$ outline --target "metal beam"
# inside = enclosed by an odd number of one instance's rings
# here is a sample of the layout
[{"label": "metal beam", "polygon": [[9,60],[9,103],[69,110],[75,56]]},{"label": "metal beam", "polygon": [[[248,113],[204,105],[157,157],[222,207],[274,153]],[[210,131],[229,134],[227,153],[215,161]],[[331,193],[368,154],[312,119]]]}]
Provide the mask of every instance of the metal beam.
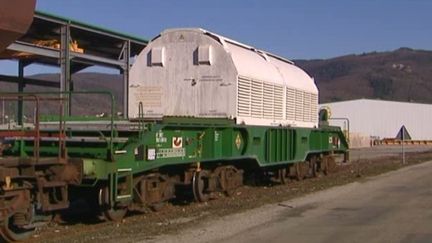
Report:
[{"label": "metal beam", "polygon": [[71,26],[72,27],[76,29],[78,29],[90,32],[91,33],[97,34],[101,35],[105,37],[109,37],[115,39],[117,39],[119,42],[124,41],[128,38],[117,35],[111,34],[107,32],[102,31],[94,29],[95,28],[90,28],[82,26],[75,24],[72,23]]},{"label": "metal beam", "polygon": [[22,79],[18,77],[13,76],[1,75],[0,76],[0,82],[19,83],[21,79],[25,85],[34,85],[39,86],[50,87],[59,88],[60,86],[61,85],[57,82],[48,81],[44,80],[35,79],[23,77]]},{"label": "metal beam", "polygon": [[[7,50],[28,53],[41,56],[59,59],[61,55],[61,51],[59,50],[47,47],[39,46],[33,44],[17,41],[7,47]],[[70,52],[69,48],[66,50],[68,51],[69,59],[74,58],[76,62],[85,64],[90,65],[99,65],[118,68],[119,67],[123,67],[124,63],[123,61],[119,60],[102,57],[81,53],[74,52]],[[62,29],[66,29],[63,26]]]},{"label": "metal beam", "polygon": [[15,42],[8,46],[7,49],[8,50],[33,54],[46,57],[57,58],[57,60],[60,56],[60,51],[58,50],[46,47],[38,46],[33,44],[17,41],[15,41]]},{"label": "metal beam", "polygon": [[[123,68],[124,64],[124,62],[120,60],[112,59],[101,57],[86,54],[74,52],[71,52],[70,55],[74,62],[78,62],[88,64],[99,65],[112,67],[119,68],[117,67]],[[92,61],[90,62],[87,61]]]},{"label": "metal beam", "polygon": [[63,25],[63,24],[67,24],[67,20],[61,20],[55,19],[51,17],[40,15],[42,14],[35,13],[34,16],[35,20],[37,17],[37,19],[41,19],[52,23],[55,23]]},{"label": "metal beam", "polygon": [[130,40],[134,43],[145,46],[148,44],[148,40],[141,40],[138,38],[121,33],[114,31],[106,29],[101,28],[96,26],[92,26],[84,23],[78,23],[72,20],[60,17],[55,17],[36,11],[33,18],[44,20],[52,23],[56,23],[62,25],[69,24],[73,29],[77,29],[100,35],[104,37],[110,37],[116,39],[120,41]]}]

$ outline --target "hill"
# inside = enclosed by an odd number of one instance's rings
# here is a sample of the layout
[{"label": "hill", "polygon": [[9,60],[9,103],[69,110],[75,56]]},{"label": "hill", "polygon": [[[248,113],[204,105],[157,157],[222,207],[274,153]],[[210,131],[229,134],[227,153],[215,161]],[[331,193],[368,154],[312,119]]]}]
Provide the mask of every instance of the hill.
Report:
[{"label": "hill", "polygon": [[349,55],[323,60],[295,60],[296,64],[304,69],[313,77],[320,91],[320,103],[363,98],[367,98],[426,103],[432,103],[432,51],[416,50],[405,48],[401,48],[391,52],[378,52],[366,53],[359,55]]}]

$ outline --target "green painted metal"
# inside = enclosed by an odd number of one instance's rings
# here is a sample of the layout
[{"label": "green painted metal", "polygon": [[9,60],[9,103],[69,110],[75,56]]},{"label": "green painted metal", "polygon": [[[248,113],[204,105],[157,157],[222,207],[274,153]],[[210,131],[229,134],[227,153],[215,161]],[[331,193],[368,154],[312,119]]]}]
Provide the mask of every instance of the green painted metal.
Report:
[{"label": "green painted metal", "polygon": [[[107,166],[109,159],[110,147],[100,143],[72,142],[67,143],[68,152],[70,157],[76,157],[85,158],[84,163],[86,177],[101,180],[106,180],[109,174],[115,173],[120,169],[132,169],[133,173],[138,173],[172,165],[195,163],[199,162],[203,164],[215,161],[239,161],[252,159],[261,167],[266,167],[307,160],[308,155],[316,153],[344,153],[348,148],[345,138],[341,130],[335,127],[327,127],[318,129],[283,127],[250,126],[236,125],[230,120],[206,119],[169,119],[161,122],[145,123],[141,131],[129,132],[125,134],[117,133],[117,136],[127,136],[126,142],[112,142],[113,153],[112,158],[114,166]],[[46,156],[55,156],[58,151],[55,145],[42,143],[40,153]],[[29,154],[33,148],[32,144],[26,144],[25,151]],[[95,136],[94,133],[81,132],[81,135],[90,136]]]},{"label": "green painted metal", "polygon": [[105,28],[80,21],[50,13],[44,11],[38,10],[36,10],[35,13],[36,16],[42,16],[40,17],[50,18],[65,23],[73,24],[79,26],[97,31],[104,32],[108,34],[114,35],[119,37],[120,38],[125,38],[139,43],[146,44],[149,42],[147,39],[145,39],[135,36],[129,34],[123,33]]},{"label": "green painted metal", "polygon": [[[166,118],[161,121],[146,122],[140,119],[130,124],[135,124],[138,130],[124,131],[117,131],[114,116],[114,108],[110,118],[110,129],[104,131],[68,130],[66,145],[68,157],[83,159],[84,177],[82,186],[93,186],[100,182],[109,185],[111,206],[120,201],[130,200],[133,188],[132,181],[134,175],[160,168],[167,169],[172,166],[185,165],[189,164],[194,165],[198,163],[203,167],[215,162],[227,162],[236,163],[240,166],[252,163],[259,167],[266,168],[307,160],[310,155],[345,153],[349,150],[344,134],[339,127],[326,126],[315,128],[278,127],[238,125],[231,119]],[[9,155],[32,154],[33,142],[17,140],[9,150],[4,152]],[[59,152],[57,141],[41,141],[39,154],[43,157],[57,157]],[[96,92],[112,96],[112,109],[114,105],[114,97],[108,92]],[[127,184],[126,188],[118,189],[118,183]],[[73,138],[81,138],[94,138],[87,141]]]}]

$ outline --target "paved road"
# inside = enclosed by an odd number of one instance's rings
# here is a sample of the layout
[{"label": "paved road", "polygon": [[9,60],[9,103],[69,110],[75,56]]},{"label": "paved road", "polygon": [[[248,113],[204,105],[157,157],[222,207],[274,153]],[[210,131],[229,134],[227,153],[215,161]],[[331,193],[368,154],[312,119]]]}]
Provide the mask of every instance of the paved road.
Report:
[{"label": "paved road", "polygon": [[269,205],[246,212],[198,224],[194,228],[174,236],[166,236],[154,240],[170,242],[292,242],[432,242],[432,161],[422,164],[409,167],[373,178],[361,183],[354,183],[320,192],[275,205]]}]

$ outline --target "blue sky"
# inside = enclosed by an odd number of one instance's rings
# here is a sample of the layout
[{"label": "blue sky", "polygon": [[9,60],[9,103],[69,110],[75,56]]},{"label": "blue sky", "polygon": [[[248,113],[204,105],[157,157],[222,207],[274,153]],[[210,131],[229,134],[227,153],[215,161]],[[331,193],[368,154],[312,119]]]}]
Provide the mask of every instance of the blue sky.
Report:
[{"label": "blue sky", "polygon": [[432,49],[432,1],[426,0],[327,0],[216,0],[212,1],[196,0],[70,0],[66,1],[52,0],[37,0],[37,9],[82,21],[145,38],[152,38],[164,29],[176,27],[201,27],[237,40],[291,59],[327,58],[354,53],[394,50],[400,47],[409,47],[417,49]]},{"label": "blue sky", "polygon": [[[141,37],[151,39],[166,28],[183,27],[201,27],[239,41],[290,59],[314,59],[329,58],[349,54],[358,54],[374,51],[388,51],[403,47],[432,50],[432,0],[278,0],[215,0],[211,1],[199,0],[59,0],[37,0],[37,9],[43,11]],[[58,72],[58,68],[50,68],[33,65],[26,69],[26,75],[44,72]],[[16,74],[16,63],[0,60],[0,65],[7,74]]]}]

